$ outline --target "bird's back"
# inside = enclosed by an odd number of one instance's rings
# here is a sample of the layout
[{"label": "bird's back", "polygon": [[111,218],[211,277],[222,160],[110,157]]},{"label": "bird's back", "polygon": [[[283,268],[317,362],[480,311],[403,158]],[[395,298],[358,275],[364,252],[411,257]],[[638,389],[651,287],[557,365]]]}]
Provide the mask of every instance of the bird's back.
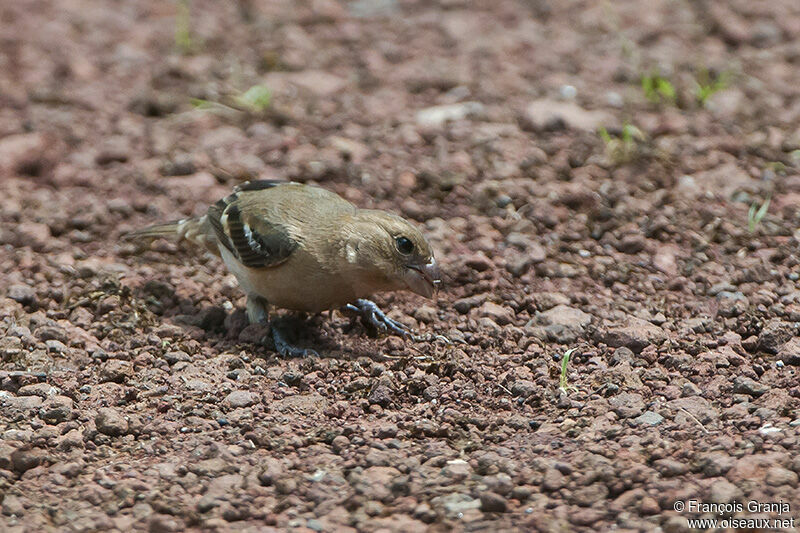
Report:
[{"label": "bird's back", "polygon": [[322,188],[295,183],[282,183],[268,186],[269,182],[250,182],[262,184],[259,189],[250,189],[244,186],[230,196],[239,195],[235,199],[242,212],[257,212],[259,217],[267,221],[278,221],[288,229],[293,238],[301,239],[304,232],[332,222],[342,216],[355,214],[358,210],[354,205],[332,192]]}]

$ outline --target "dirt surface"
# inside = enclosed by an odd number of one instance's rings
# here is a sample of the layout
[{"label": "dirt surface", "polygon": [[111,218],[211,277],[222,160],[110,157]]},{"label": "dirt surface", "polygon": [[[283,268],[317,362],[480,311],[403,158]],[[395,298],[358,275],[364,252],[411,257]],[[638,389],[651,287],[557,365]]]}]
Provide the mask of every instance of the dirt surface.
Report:
[{"label": "dirt surface", "polygon": [[[21,0],[0,5],[0,529],[4,531],[479,531],[686,531],[688,517],[723,518],[688,504],[727,503],[737,518],[777,517],[799,521],[800,287],[798,283],[800,184],[800,6],[795,0],[606,2],[357,0],[192,2],[187,16],[176,3]],[[284,360],[260,341],[266,331],[245,323],[242,294],[219,260],[160,241],[144,251],[119,239],[124,231],[206,210],[206,206],[249,178],[291,179],[324,185],[363,207],[388,208],[420,223],[443,265],[446,287],[435,302],[400,293],[376,298],[391,315],[425,333],[445,334],[454,344],[372,336],[359,322],[337,313],[297,321],[297,343],[318,349],[322,357]],[[247,105],[242,95],[259,84],[272,91],[269,106]],[[561,357],[571,348],[564,389],[560,389]],[[789,506],[753,510],[751,501]]]}]

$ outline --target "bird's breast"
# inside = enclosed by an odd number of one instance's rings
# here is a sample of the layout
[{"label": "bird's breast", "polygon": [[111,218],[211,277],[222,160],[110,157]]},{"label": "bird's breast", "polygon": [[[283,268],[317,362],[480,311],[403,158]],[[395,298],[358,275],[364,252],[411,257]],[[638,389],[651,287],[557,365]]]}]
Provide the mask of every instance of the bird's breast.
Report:
[{"label": "bird's breast", "polygon": [[257,269],[245,267],[227,249],[221,248],[222,258],[230,272],[234,274],[245,293],[263,297],[273,306],[281,308],[314,313],[343,306],[362,296],[345,273],[321,266],[316,259],[303,250],[297,250],[286,262],[274,267]]}]

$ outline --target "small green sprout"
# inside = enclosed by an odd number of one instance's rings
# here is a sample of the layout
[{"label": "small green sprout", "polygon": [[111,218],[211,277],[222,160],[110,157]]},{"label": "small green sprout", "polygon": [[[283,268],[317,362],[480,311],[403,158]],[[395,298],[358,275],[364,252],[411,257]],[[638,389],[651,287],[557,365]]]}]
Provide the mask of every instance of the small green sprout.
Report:
[{"label": "small green sprout", "polygon": [[676,91],[674,86],[668,79],[657,74],[652,73],[643,76],[641,82],[642,88],[645,95],[648,100],[654,103],[666,102],[667,103],[674,103],[676,98]]},{"label": "small green sprout", "polygon": [[215,102],[209,100],[198,98],[191,98],[190,101],[191,105],[196,108],[201,110],[206,109],[210,109],[215,107]]},{"label": "small green sprout", "polygon": [[272,95],[272,91],[264,85],[254,85],[245,92],[233,98],[237,104],[248,111],[256,113],[262,113],[268,108],[271,102]]},{"label": "small green sprout", "polygon": [[568,380],[567,369],[569,361],[571,356],[578,348],[571,348],[564,353],[561,360],[561,370],[559,384],[559,389],[568,394],[571,391],[577,392],[579,390],[577,388],[568,384]]},{"label": "small green sprout", "polygon": [[783,162],[779,161],[773,161],[765,164],[765,169],[771,171],[776,174],[785,175],[787,171],[787,167]]},{"label": "small green sprout", "polygon": [[228,103],[198,98],[189,99],[192,106],[199,110],[206,110],[226,114],[241,114],[243,113],[253,115],[264,113],[270,107],[272,94],[268,88],[262,85],[255,85],[243,93],[226,96],[224,100]]},{"label": "small green sprout", "polygon": [[197,44],[192,35],[191,28],[191,11],[190,0],[178,0],[178,11],[176,17],[175,42],[177,49],[183,54],[188,55],[194,52],[197,48]]},{"label": "small green sprout", "polygon": [[634,159],[637,154],[640,143],[646,140],[645,134],[638,128],[630,123],[626,123],[622,128],[619,136],[611,135],[606,128],[602,127],[598,130],[598,134],[605,145],[605,149],[608,160],[614,164],[623,164],[629,162]]},{"label": "small green sprout", "polygon": [[731,77],[731,72],[725,71],[717,75],[710,73],[709,70],[704,68],[699,71],[695,81],[695,96],[698,102],[701,106],[705,107],[711,96],[720,91],[725,89],[730,85]]},{"label": "small green sprout", "polygon": [[771,198],[767,197],[760,207],[754,201],[748,210],[748,228],[750,233],[754,233],[762,220],[765,216],[768,210]]}]

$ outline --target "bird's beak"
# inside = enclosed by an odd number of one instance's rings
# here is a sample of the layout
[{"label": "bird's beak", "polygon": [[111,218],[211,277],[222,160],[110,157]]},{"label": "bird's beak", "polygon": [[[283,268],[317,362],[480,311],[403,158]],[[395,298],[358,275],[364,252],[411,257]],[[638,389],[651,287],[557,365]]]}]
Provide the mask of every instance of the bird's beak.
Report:
[{"label": "bird's beak", "polygon": [[437,263],[435,259],[431,258],[429,262],[424,264],[411,264],[407,265],[405,280],[409,290],[427,298],[431,298],[438,289],[441,283],[441,274]]}]

